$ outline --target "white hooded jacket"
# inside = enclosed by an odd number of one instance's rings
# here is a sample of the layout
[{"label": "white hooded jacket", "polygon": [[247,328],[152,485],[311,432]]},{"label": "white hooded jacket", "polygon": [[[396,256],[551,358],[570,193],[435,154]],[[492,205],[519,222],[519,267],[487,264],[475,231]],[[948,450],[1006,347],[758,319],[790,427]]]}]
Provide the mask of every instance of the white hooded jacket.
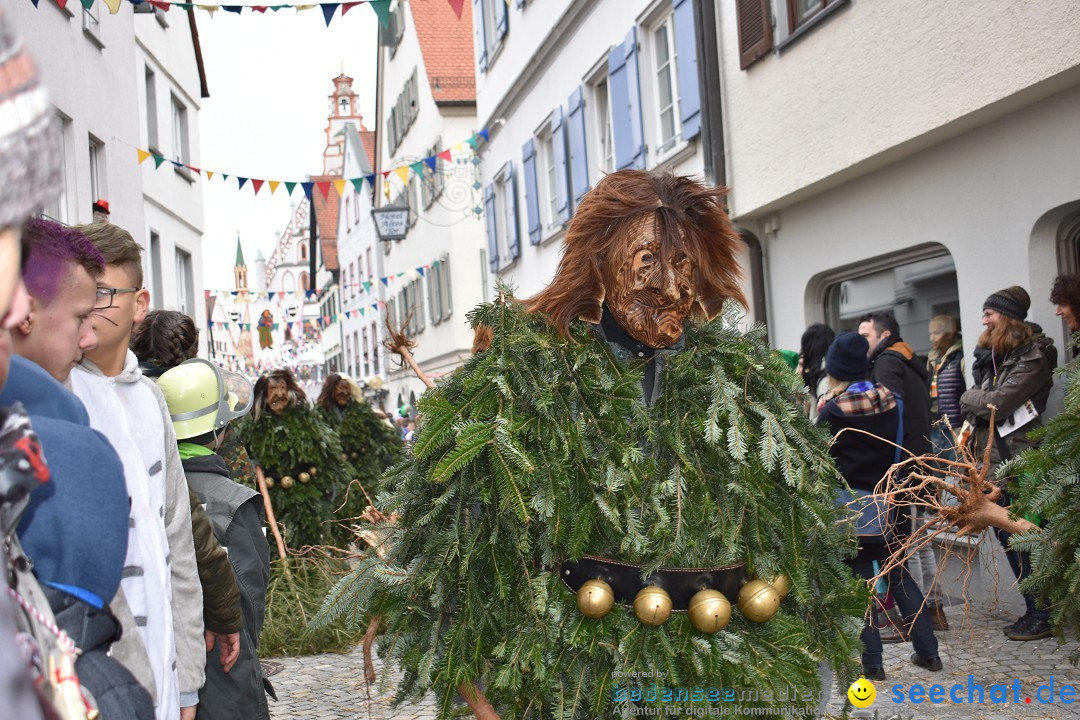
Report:
[{"label": "white hooded jacket", "polygon": [[203,638],[202,593],[196,565],[187,487],[166,403],[158,387],[149,379],[143,377],[135,355],[128,351],[122,373],[108,378],[86,358],[71,374],[72,389],[87,407],[92,427],[107,436],[123,462],[131,507],[128,553],[121,585],[150,659],[156,693],[156,716],[162,720],[178,718],[180,706],[194,705],[204,680],[205,647]]}]

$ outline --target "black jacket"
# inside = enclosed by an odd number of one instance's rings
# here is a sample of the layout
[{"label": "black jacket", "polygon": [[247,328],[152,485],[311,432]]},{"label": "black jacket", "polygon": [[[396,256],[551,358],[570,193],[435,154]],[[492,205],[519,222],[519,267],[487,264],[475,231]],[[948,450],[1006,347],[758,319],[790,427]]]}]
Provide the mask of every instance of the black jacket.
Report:
[{"label": "black jacket", "polygon": [[930,454],[932,447],[930,437],[930,407],[927,387],[928,375],[925,365],[902,339],[891,337],[875,348],[870,357],[870,380],[882,385],[903,399],[904,449],[915,455]]},{"label": "black jacket", "polygon": [[263,677],[257,651],[259,634],[264,619],[266,592],[269,581],[269,547],[263,532],[264,523],[262,498],[257,492],[232,481],[223,458],[215,455],[184,459],[183,464],[189,487],[204,504],[218,541],[227,549],[240,592],[244,623],[240,631],[240,652],[238,660],[228,674],[223,671],[216,647],[207,657],[205,685],[199,693],[198,720],[270,720],[265,691],[271,690]]}]

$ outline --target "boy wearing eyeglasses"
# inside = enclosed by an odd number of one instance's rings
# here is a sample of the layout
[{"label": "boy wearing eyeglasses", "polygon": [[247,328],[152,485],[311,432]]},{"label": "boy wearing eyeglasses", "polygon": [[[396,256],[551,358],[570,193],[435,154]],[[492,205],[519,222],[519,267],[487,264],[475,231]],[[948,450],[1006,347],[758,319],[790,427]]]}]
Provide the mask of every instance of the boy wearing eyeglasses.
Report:
[{"label": "boy wearing eyeglasses", "polygon": [[108,222],[76,227],[104,256],[106,266],[96,285],[96,303],[90,319],[98,341],[71,375],[72,388],[89,410],[91,425],[109,438],[123,461],[128,488],[132,498],[132,518],[140,541],[128,560],[133,572],[125,571],[124,588],[150,658],[156,689],[157,718],[193,718],[204,676],[205,649],[203,619],[203,596],[196,563],[186,482],[177,449],[175,436],[164,397],[151,379],[143,377],[135,356],[128,348],[134,326],[143,320],[149,308],[149,292],[143,287],[141,248],[127,231]]}]

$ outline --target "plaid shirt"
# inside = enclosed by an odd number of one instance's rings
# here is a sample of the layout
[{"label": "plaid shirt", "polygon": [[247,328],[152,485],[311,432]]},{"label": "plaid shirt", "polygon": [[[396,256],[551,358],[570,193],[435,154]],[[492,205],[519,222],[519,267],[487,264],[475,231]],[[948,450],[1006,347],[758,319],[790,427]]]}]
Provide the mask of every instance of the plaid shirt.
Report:
[{"label": "plaid shirt", "polygon": [[868,416],[888,412],[897,406],[896,396],[881,384],[876,384],[868,389],[854,391],[850,389],[832,400],[840,414],[851,416]]}]

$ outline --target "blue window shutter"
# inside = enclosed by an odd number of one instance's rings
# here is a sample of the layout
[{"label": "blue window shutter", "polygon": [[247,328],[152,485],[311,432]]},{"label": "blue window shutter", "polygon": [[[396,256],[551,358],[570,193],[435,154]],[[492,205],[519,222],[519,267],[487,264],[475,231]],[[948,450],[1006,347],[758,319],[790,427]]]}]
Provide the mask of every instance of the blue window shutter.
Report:
[{"label": "blue window shutter", "polygon": [[586,121],[582,86],[579,86],[571,95],[569,99],[567,123],[568,131],[570,158],[570,174],[574,205],[576,207],[580,202],[589,189],[589,183],[586,138]]},{"label": "blue window shutter", "polygon": [[540,214],[536,165],[536,152],[534,139],[530,138],[523,146],[522,151],[523,178],[524,180],[527,217],[527,230],[531,244],[536,245],[540,243],[542,235],[542,224],[540,218]]},{"label": "blue window shutter", "polygon": [[699,134],[701,117],[700,108],[698,66],[693,7],[693,0],[675,0],[673,16],[679,96],[679,106],[683,140],[689,140]]},{"label": "blue window shutter", "polygon": [[482,73],[487,71],[487,52],[484,28],[484,17],[483,4],[484,0],[473,0],[474,49],[478,71]]},{"label": "blue window shutter", "polygon": [[570,194],[568,184],[566,143],[566,127],[562,107],[560,106],[553,111],[551,125],[551,136],[555,167],[555,179],[556,209],[559,221],[564,223],[570,219]]},{"label": "blue window shutter", "polygon": [[632,27],[623,44],[617,46],[609,53],[608,64],[609,100],[611,108],[616,168],[620,170],[630,168],[643,169],[645,165],[645,153],[637,61],[636,27]]},{"label": "blue window shutter", "polygon": [[504,199],[506,205],[507,219],[507,243],[510,260],[518,258],[520,254],[519,229],[519,224],[517,210],[517,192],[516,179],[512,163],[508,163],[504,186],[506,195]]},{"label": "blue window shutter", "polygon": [[497,272],[499,268],[499,253],[497,233],[497,222],[494,188],[493,184],[488,184],[485,189],[484,200],[484,207],[487,232],[487,239],[490,268],[492,272]]},{"label": "blue window shutter", "polygon": [[488,0],[493,3],[494,17],[496,25],[496,37],[502,39],[506,34],[508,27],[508,9],[506,0]]}]

